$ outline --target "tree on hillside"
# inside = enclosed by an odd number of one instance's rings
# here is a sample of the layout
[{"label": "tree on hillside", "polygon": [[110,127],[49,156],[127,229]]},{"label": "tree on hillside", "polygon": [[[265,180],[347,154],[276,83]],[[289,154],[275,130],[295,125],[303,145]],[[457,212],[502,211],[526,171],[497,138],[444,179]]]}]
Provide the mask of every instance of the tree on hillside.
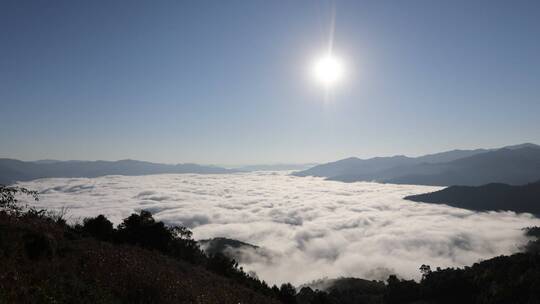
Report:
[{"label": "tree on hillside", "polygon": [[289,283],[285,283],[287,284],[282,284],[279,290],[279,300],[284,303],[287,304],[296,304],[296,291],[295,287],[291,284]]},{"label": "tree on hillside", "polygon": [[94,218],[88,218],[84,219],[83,225],[81,228],[82,232],[103,241],[109,241],[113,239],[114,235],[114,230],[113,223],[108,220],[104,215],[99,215]]},{"label": "tree on hillside", "polygon": [[19,201],[16,196],[22,194],[30,196],[35,200],[38,201],[38,192],[29,190],[23,187],[10,186],[0,185],[0,211],[11,213],[20,213],[23,208],[19,205]]},{"label": "tree on hillside", "polygon": [[118,227],[118,235],[120,241],[141,246],[150,249],[154,249],[165,252],[167,251],[169,243],[174,237],[164,224],[163,222],[156,222],[150,212],[143,210],[138,214],[133,214],[124,220]]}]

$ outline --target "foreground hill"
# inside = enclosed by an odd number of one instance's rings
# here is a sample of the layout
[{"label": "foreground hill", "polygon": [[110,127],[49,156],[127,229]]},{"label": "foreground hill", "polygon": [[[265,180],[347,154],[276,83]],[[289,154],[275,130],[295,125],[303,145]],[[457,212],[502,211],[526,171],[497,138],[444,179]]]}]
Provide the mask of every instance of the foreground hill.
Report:
[{"label": "foreground hill", "polygon": [[438,186],[461,185],[476,186],[493,182],[498,182],[516,185],[535,181],[540,179],[540,146],[529,144],[524,144],[495,150],[458,150],[412,158],[404,156],[381,157],[364,160],[353,158],[346,159],[332,163],[320,165],[304,171],[293,173],[297,176],[314,176],[325,177],[330,180],[347,182],[364,181],[373,181],[402,184],[434,185]]},{"label": "foreground hill", "polygon": [[0,264],[0,302],[5,303],[191,303],[278,303],[278,301],[257,292],[232,279],[213,273],[201,265],[197,265],[137,246],[100,241],[90,237],[86,237],[47,219],[28,216],[16,219],[5,214],[0,214],[0,250],[2,257]]},{"label": "foreground hill", "polygon": [[175,173],[220,174],[238,172],[237,170],[228,169],[212,166],[205,166],[194,164],[183,164],[171,165],[132,160],[106,161],[56,161],[50,160],[33,162],[29,162],[12,159],[0,159],[0,184],[10,184],[16,181],[26,181],[40,178],[63,177],[87,177],[89,178],[108,175],[129,175],[127,176],[140,175]]},{"label": "foreground hill", "polygon": [[487,211],[491,210],[496,211],[503,210],[508,211],[533,213],[540,216],[540,181],[520,186],[513,186],[505,184],[493,183],[477,187],[461,186],[452,186],[436,192],[409,196],[404,198],[413,201],[449,205],[455,207],[479,211]]},{"label": "foreground hill", "polygon": [[391,275],[386,282],[370,281],[352,278],[345,278],[328,281],[322,292],[309,287],[303,287],[297,295],[297,304],[323,303],[340,304],[451,304],[459,303],[478,304],[506,303],[521,304],[540,303],[540,255],[536,253],[520,253],[510,256],[500,256],[463,268],[452,268],[431,270],[430,266],[422,265],[423,278],[420,283],[410,280],[403,280]]},{"label": "foreground hill", "polygon": [[297,296],[297,304],[323,303],[356,304],[381,304],[385,303],[386,284],[381,281],[372,281],[356,278],[339,278],[335,279],[323,279],[312,282],[301,288]]}]

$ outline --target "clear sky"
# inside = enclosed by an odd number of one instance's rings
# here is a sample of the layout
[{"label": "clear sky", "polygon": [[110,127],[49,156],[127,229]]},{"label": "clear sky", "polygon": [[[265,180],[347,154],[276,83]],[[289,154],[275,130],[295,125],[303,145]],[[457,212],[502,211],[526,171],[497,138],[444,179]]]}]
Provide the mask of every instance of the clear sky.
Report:
[{"label": "clear sky", "polygon": [[[399,154],[415,155],[457,148],[495,147],[525,142],[540,143],[540,1],[252,1],[18,1],[2,0],[0,4],[0,156],[24,159],[136,159],[171,163],[182,162],[225,164],[320,162],[351,156],[363,157]],[[324,89],[312,80],[309,70],[312,60],[326,50],[333,8],[335,13],[334,53],[345,62],[346,76],[327,98]]]}]

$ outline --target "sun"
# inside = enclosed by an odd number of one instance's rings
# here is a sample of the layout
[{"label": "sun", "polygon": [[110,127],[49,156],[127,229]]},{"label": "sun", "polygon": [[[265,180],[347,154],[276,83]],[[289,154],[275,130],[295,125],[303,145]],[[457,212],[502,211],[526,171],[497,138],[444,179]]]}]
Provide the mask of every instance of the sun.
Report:
[{"label": "sun", "polygon": [[331,54],[326,55],[321,57],[316,60],[313,65],[313,75],[316,81],[323,85],[327,88],[334,86],[342,80],[344,75],[344,66],[343,62],[340,58],[336,57]]}]

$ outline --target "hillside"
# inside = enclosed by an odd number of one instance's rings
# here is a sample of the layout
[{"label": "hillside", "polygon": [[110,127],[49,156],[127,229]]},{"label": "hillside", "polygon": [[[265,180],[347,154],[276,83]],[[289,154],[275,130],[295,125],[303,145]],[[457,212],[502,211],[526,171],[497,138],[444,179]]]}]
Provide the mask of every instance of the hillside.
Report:
[{"label": "hillside", "polygon": [[277,303],[281,291],[276,286],[273,290],[264,282],[245,273],[236,262],[220,254],[205,255],[191,237],[192,233],[185,227],[167,226],[162,222],[156,221],[147,210],[132,214],[116,227],[103,215],[86,219],[80,224],[68,225],[63,218],[64,214],[23,207],[19,204],[18,196],[29,195],[37,200],[37,193],[23,188],[0,186],[0,274],[0,303]]},{"label": "hillside", "polygon": [[373,304],[381,304],[385,303],[384,298],[386,291],[386,286],[384,282],[380,281],[373,281],[362,279],[348,277],[350,278],[323,279],[312,282],[301,288],[297,296],[297,300],[298,304],[310,304],[318,301],[322,303],[356,304],[360,303]]},{"label": "hillside", "polygon": [[232,239],[220,237],[210,239],[200,240],[198,242],[201,247],[207,254],[211,255],[219,253],[225,253],[229,249],[244,249],[244,248],[256,250],[260,247],[250,244]]},{"label": "hillside", "polygon": [[391,275],[385,283],[351,278],[344,278],[323,282],[328,284],[322,293],[309,287],[302,288],[297,296],[299,304],[317,303],[348,304],[440,304],[467,303],[474,304],[487,303],[509,303],[520,304],[539,303],[540,297],[540,255],[536,253],[519,253],[509,256],[503,256],[497,257],[477,263],[469,267],[460,268],[432,269],[427,265],[422,265],[420,269],[424,275],[421,282],[400,279],[395,276]]},{"label": "hillside", "polygon": [[211,239],[199,240],[197,241],[201,249],[208,255],[221,254],[240,263],[248,263],[260,262],[264,260],[271,261],[273,257],[277,257],[280,253],[272,251],[267,248],[262,247],[228,238],[217,237]]},{"label": "hillside", "polygon": [[488,184],[476,187],[462,186],[452,186],[439,191],[424,194],[408,196],[404,198],[412,201],[439,204],[445,204],[455,207],[479,211],[488,211],[490,210],[497,211],[501,210],[519,212],[525,212],[540,215],[540,181],[520,186],[513,186],[505,184],[495,183]]},{"label": "hillside", "polygon": [[26,181],[41,178],[64,177],[64,178],[77,177],[87,177],[89,178],[108,175],[129,175],[127,176],[172,173],[176,174],[185,173],[210,174],[218,174],[239,172],[236,170],[228,169],[212,166],[205,166],[194,164],[181,164],[171,165],[132,160],[106,161],[56,161],[50,160],[31,162],[3,158],[5,159],[0,159],[0,184],[10,184],[16,181]]},{"label": "hillside", "polygon": [[5,303],[27,302],[42,303],[277,303],[277,301],[256,292],[231,279],[213,273],[200,266],[166,256],[158,252],[126,244],[114,244],[79,235],[67,228],[43,218],[25,217],[16,220],[5,214],[0,214],[0,245],[2,256],[0,264],[0,290],[0,302]]},{"label": "hillside", "polygon": [[307,170],[293,173],[297,176],[314,176],[325,177],[329,180],[348,182],[363,181],[373,181],[389,183],[443,186],[458,185],[476,186],[493,182],[507,183],[514,185],[523,184],[540,179],[540,146],[529,144],[523,144],[495,150],[480,149],[476,150],[456,150],[413,158],[404,156],[380,157],[365,160],[354,158],[350,158],[317,166]]},{"label": "hillside", "polygon": [[358,176],[358,178],[370,180],[372,176],[377,176],[377,174],[383,170],[392,168],[398,166],[408,165],[417,163],[416,159],[403,156],[393,156],[391,157],[378,157],[365,160],[353,157],[329,163],[318,165],[312,168],[306,170],[292,173],[296,176],[311,176],[332,178],[333,177],[344,176],[353,174]]},{"label": "hillside", "polygon": [[525,147],[514,149],[502,149],[488,152],[457,160],[450,162],[438,164],[422,164],[402,171],[401,175],[393,178],[386,179],[384,182],[402,184],[411,184],[444,186],[453,185],[478,186],[489,183],[504,183],[512,185],[519,185],[537,181],[540,177],[540,147]]},{"label": "hillside", "polygon": [[409,157],[401,155],[386,157],[376,157],[367,159],[363,159],[352,157],[324,164],[318,165],[303,171],[294,172],[293,175],[298,176],[312,176],[332,178],[333,180],[347,179],[347,178],[361,180],[372,180],[378,177],[384,176],[383,171],[397,167],[408,166],[424,163],[436,163],[447,162],[466,157],[486,152],[491,150],[485,149],[477,149],[475,150],[455,150],[415,157]]}]

